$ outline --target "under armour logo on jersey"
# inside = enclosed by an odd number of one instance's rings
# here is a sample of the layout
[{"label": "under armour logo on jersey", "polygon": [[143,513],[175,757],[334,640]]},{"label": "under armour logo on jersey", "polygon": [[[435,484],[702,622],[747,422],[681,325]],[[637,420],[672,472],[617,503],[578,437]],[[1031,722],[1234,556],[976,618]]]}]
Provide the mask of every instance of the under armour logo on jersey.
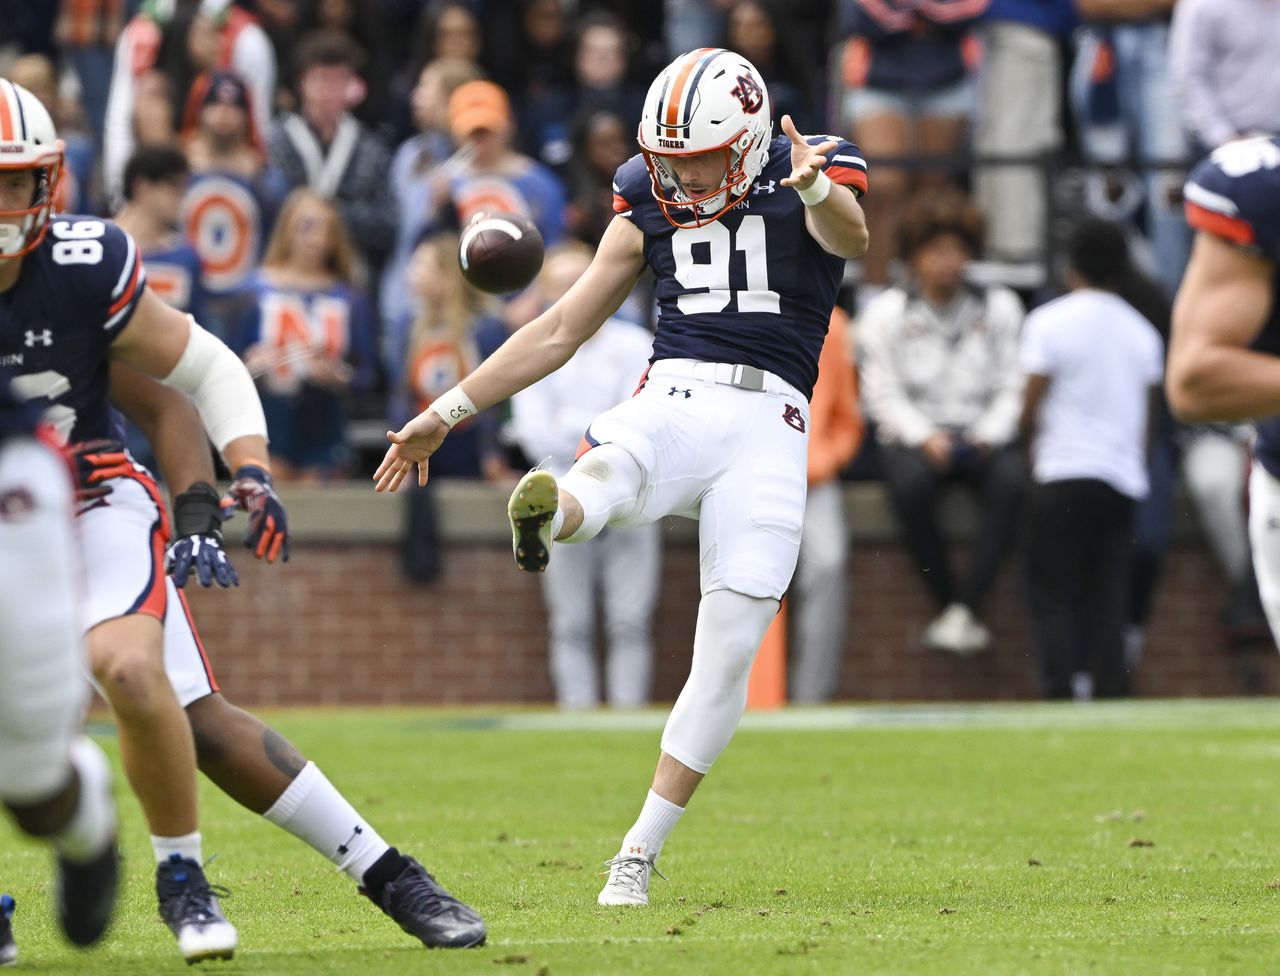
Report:
[{"label": "under armour logo on jersey", "polygon": [[38,343],[46,347],[52,345],[53,341],[53,337],[52,330],[47,328],[39,332],[28,330],[25,333],[25,345],[28,347],[33,347]]},{"label": "under armour logo on jersey", "polygon": [[680,389],[675,386],[671,386],[668,396],[674,396],[681,392],[686,399],[691,397],[691,389]]},{"label": "under armour logo on jersey", "polygon": [[785,404],[782,416],[783,421],[796,430],[802,433],[806,432],[806,424],[803,416],[798,407],[789,404]]},{"label": "under armour logo on jersey", "polygon": [[752,189],[753,194],[758,194],[762,192],[770,194],[775,193],[775,188],[776,180],[771,180],[766,184],[756,184]]}]

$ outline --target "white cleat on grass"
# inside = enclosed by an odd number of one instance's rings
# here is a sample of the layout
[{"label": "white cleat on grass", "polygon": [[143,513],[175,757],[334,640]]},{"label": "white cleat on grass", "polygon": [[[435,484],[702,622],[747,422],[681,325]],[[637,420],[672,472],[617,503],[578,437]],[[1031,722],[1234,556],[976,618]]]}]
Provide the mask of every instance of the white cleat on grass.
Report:
[{"label": "white cleat on grass", "polygon": [[651,875],[657,872],[653,861],[647,857],[621,853],[606,863],[609,867],[608,879],[598,897],[598,904],[604,906],[647,906],[649,902],[648,892]]}]

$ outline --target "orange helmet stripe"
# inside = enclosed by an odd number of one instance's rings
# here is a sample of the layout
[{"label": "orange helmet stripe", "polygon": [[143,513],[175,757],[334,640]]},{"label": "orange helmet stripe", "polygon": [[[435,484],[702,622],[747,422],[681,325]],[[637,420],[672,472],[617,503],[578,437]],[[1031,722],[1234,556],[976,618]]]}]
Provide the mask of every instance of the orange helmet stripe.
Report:
[{"label": "orange helmet stripe", "polygon": [[683,98],[684,90],[690,76],[698,65],[710,54],[719,49],[713,48],[702,48],[690,54],[675,81],[667,99],[665,124],[669,127],[674,128],[679,124],[679,108]]},{"label": "orange helmet stripe", "polygon": [[15,135],[10,105],[10,98],[13,91],[11,83],[6,82],[0,92],[0,140],[9,141],[14,139]]}]

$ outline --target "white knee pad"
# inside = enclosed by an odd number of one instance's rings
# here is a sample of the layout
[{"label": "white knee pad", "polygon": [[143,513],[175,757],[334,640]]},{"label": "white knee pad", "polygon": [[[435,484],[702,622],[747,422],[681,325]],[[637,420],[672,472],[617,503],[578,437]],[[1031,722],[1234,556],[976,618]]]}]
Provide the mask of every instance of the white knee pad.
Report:
[{"label": "white knee pad", "polygon": [[584,515],[582,525],[571,535],[560,542],[581,542],[595,537],[609,522],[627,517],[638,508],[643,484],[643,472],[639,464],[630,453],[615,444],[607,443],[593,448],[581,457],[559,482],[559,487],[581,503]]},{"label": "white knee pad", "polygon": [[779,601],[771,598],[750,597],[730,590],[716,590],[704,595],[700,603],[695,633],[693,659],[690,674],[665,727],[661,744],[663,751],[696,772],[706,773],[730,740],[744,712],[751,665],[762,640],[779,607]]}]

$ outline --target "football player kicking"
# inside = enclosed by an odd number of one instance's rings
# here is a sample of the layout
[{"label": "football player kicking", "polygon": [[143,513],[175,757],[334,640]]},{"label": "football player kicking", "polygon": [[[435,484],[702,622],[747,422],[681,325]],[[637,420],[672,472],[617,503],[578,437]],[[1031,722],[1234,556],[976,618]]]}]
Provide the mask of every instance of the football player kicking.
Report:
[{"label": "football player kicking", "polygon": [[1280,641],[1280,136],[1243,139],[1224,144],[1192,172],[1185,187],[1186,219],[1197,232],[1192,254],[1175,300],[1166,382],[1168,400],[1176,415],[1187,421],[1232,421],[1255,419],[1257,432],[1249,490],[1249,526],[1256,577],[1272,633]]},{"label": "football player kicking", "polygon": [[[139,427],[153,447],[167,484],[174,490],[174,539],[168,558],[172,576],[164,633],[165,671],[191,725],[200,770],[235,801],[304,841],[356,881],[360,892],[427,947],[469,947],[484,944],[486,933],[482,918],[439,885],[417,861],[389,846],[314,764],[303,757],[292,744],[254,716],[228,702],[219,689],[181,588],[193,574],[202,586],[235,584],[239,578],[223,550],[221,513],[212,460],[192,400],[123,363],[114,362],[110,374],[112,403]],[[118,441],[74,446],[84,497],[111,491],[115,469],[129,461]],[[286,512],[272,493],[267,508],[251,514],[246,546],[288,552]],[[232,497],[243,496],[244,484],[232,485]]]},{"label": "football player kicking", "polygon": [[641,152],[618,169],[614,189],[615,213],[589,269],[558,303],[512,336],[487,362],[388,439],[393,443],[374,477],[379,490],[395,490],[416,463],[423,484],[429,459],[454,423],[507,398],[560,367],[627,297],[647,263],[655,271],[659,316],[651,363],[634,398],[596,418],[584,435],[578,461],[559,483],[546,471],[533,471],[518,484],[509,506],[516,563],[527,572],[546,566],[553,541],[585,542],[608,525],[637,525],[671,514],[700,519],[701,594],[690,674],[665,727],[656,772],[636,823],[626,832],[598,901],[604,905],[647,905],[654,863],[702,778],[731,739],[744,710],[749,667],[796,566],[805,506],[808,402],[846,259],[864,254],[869,238],[858,198],[867,186],[865,164],[855,146],[829,136],[805,137],[783,116],[783,135],[772,139],[769,98],[755,67],[733,52],[707,48],[682,55],[660,73],[647,93],[638,138]]},{"label": "football player kicking", "polygon": [[[79,732],[88,695],[79,605],[80,552],[75,528],[72,480],[64,456],[37,432],[39,413],[10,394],[11,374],[0,367],[0,799],[22,831],[52,843],[57,863],[56,903],[60,926],[71,942],[86,947],[101,937],[110,920],[117,889],[116,815],[110,788],[110,766],[99,747]],[[7,895],[0,899],[0,966],[15,963],[18,956],[9,921],[15,903]]]}]

